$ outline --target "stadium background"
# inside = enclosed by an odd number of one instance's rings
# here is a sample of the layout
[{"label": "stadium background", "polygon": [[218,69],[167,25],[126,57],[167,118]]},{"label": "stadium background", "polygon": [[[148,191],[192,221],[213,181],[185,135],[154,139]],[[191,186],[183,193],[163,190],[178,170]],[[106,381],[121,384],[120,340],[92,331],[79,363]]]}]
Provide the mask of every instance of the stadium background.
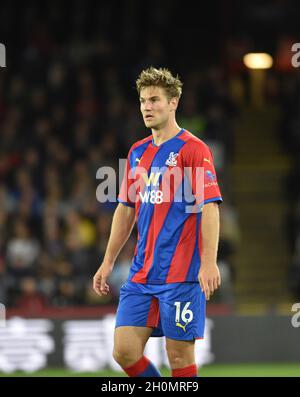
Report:
[{"label": "stadium background", "polygon": [[[113,376],[117,368],[110,361],[112,324],[120,287],[126,278],[135,242],[135,232],[122,251],[110,281],[112,294],[100,299],[91,289],[92,276],[101,262],[109,235],[111,219],[115,204],[102,204],[96,201],[97,169],[102,166],[111,166],[118,170],[118,158],[125,158],[131,143],[149,134],[143,126],[134,85],[138,73],[146,66],[166,66],[183,79],[184,89],[178,112],[178,124],[190,130],[210,145],[214,153],[218,176],[224,199],[221,209],[221,231],[218,261],[224,284],[208,304],[208,339],[199,349],[200,374],[204,376],[283,376],[300,374],[299,330],[292,321],[292,305],[300,301],[300,119],[300,70],[292,66],[292,44],[300,42],[299,5],[296,1],[225,1],[200,3],[197,11],[192,3],[167,0],[147,3],[133,1],[75,1],[71,5],[57,1],[42,3],[31,1],[21,4],[14,1],[2,1],[0,7],[0,40],[6,47],[6,67],[0,70],[0,300],[6,307],[6,327],[0,327],[0,370],[2,374],[22,375],[74,375]],[[242,58],[248,52],[268,52],[273,58],[273,68],[263,71],[246,69]],[[156,359],[164,366],[164,359],[161,350]]]}]

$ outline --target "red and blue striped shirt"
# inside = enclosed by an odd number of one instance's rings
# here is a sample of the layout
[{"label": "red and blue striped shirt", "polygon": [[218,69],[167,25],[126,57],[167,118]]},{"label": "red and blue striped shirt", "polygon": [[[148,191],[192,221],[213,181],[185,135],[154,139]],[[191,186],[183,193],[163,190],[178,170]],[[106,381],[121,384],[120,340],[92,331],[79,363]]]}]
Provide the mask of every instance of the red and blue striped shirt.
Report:
[{"label": "red and blue striped shirt", "polygon": [[211,152],[208,146],[201,140],[183,128],[177,135],[158,146],[154,144],[152,135],[133,144],[128,154],[125,173],[119,195],[118,201],[135,209],[138,236],[128,280],[139,283],[150,284],[159,284],[181,282],[198,282],[198,277],[201,261],[201,209],[204,204],[211,202],[222,202],[222,197],[219,189]]}]

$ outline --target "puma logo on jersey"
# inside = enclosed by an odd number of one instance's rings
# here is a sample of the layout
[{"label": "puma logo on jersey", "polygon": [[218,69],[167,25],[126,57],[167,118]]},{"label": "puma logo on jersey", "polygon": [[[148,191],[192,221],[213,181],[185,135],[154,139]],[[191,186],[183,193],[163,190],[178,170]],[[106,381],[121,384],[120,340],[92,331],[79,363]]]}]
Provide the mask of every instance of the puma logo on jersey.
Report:
[{"label": "puma logo on jersey", "polygon": [[205,158],[204,157],[204,162],[209,162],[207,163],[211,164],[211,161],[209,159]]},{"label": "puma logo on jersey", "polygon": [[181,328],[185,331],[183,332],[186,332],[186,327],[188,323],[184,324],[186,325],[179,324],[181,323],[176,323],[176,326]]},{"label": "puma logo on jersey", "polygon": [[135,161],[139,163],[140,163],[140,162],[142,158],[142,156],[140,159],[138,158],[137,157]]}]

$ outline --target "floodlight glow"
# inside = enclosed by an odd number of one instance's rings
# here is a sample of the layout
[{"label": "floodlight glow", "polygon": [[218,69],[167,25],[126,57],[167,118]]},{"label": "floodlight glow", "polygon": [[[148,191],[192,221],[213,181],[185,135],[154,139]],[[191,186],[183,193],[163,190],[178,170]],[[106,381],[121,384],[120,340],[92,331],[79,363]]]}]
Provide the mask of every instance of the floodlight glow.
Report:
[{"label": "floodlight glow", "polygon": [[267,69],[271,68],[273,64],[273,60],[272,58],[269,54],[265,53],[247,53],[243,58],[244,64],[250,69]]}]

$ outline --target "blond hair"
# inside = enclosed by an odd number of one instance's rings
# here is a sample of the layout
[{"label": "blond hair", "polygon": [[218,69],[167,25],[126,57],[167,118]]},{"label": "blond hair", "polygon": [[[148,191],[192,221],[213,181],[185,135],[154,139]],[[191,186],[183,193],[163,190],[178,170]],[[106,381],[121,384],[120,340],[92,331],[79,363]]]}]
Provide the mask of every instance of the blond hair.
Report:
[{"label": "blond hair", "polygon": [[170,71],[166,68],[161,68],[157,69],[151,66],[151,67],[146,69],[141,72],[136,82],[136,87],[139,94],[140,95],[141,90],[147,87],[151,86],[160,87],[164,89],[169,100],[174,97],[179,98],[181,97],[183,84],[180,80],[178,76],[174,77]]}]

